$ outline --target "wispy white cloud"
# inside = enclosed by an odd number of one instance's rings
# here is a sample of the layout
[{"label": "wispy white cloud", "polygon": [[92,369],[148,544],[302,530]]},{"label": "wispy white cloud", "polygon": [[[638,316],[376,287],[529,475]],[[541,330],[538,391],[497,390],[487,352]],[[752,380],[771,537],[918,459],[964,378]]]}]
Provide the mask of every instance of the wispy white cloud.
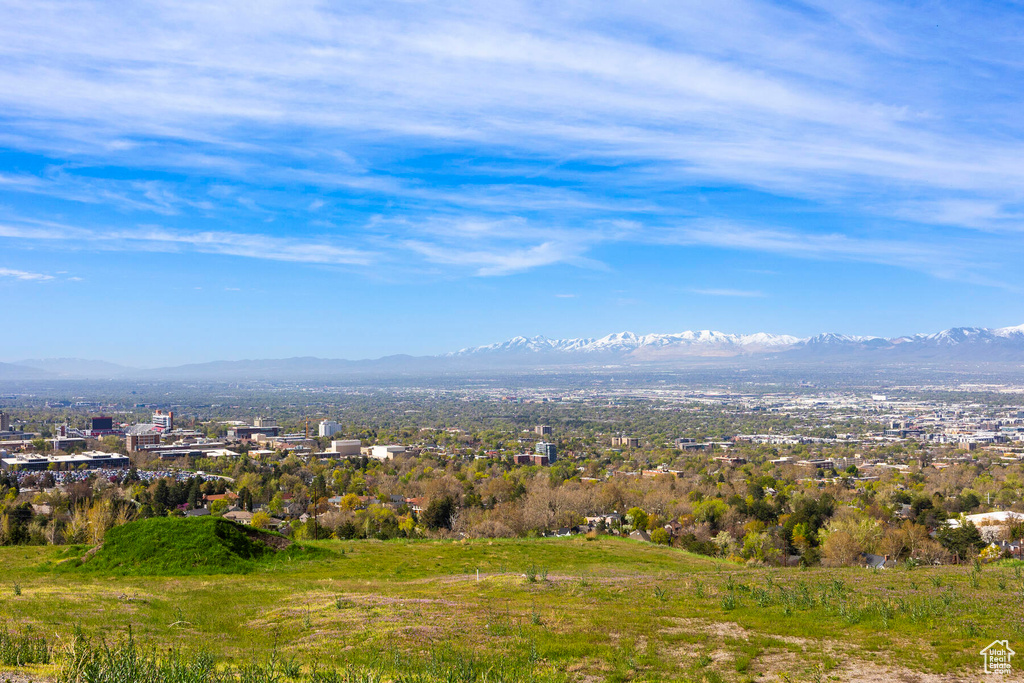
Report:
[{"label": "wispy white cloud", "polygon": [[115,233],[115,239],[125,239],[136,245],[149,245],[156,249],[181,247],[204,253],[219,254],[259,259],[318,264],[369,265],[374,261],[374,254],[361,250],[338,246],[329,242],[305,239],[294,239],[247,233],[215,232],[211,231],[190,233],[157,228]]},{"label": "wispy white cloud", "polygon": [[58,241],[68,248],[91,248],[109,250],[137,250],[158,252],[185,251],[234,256],[265,260],[318,264],[365,266],[375,262],[376,256],[373,252],[341,246],[326,240],[287,238],[249,233],[237,233],[222,231],[209,231],[193,232],[172,230],[156,226],[144,227],[132,230],[98,230],[49,223],[44,225],[18,225],[0,224],[0,237],[17,238],[21,240],[35,240]]},{"label": "wispy white cloud", "polygon": [[[835,233],[802,232],[790,229],[754,227],[726,222],[697,222],[694,226],[659,232],[656,242],[686,246],[697,246],[783,255],[791,258],[879,264],[923,272],[935,277],[1016,291],[1018,284],[993,275],[998,269],[998,263],[991,254],[992,244],[980,244],[976,241],[960,239],[934,242],[912,237],[858,237]],[[1005,252],[1019,254],[1021,249],[1014,239],[1001,243]]]},{"label": "wispy white cloud", "polygon": [[50,275],[8,268],[0,267],[0,278],[11,278],[26,281],[45,281],[55,279]]},{"label": "wispy white cloud", "polygon": [[[296,2],[239,22],[242,5],[224,4],[233,21],[204,4],[152,3],[139,7],[144,19],[125,16],[104,3],[86,3],[75,11],[11,6],[0,18],[0,98],[17,133],[40,143],[124,149],[129,156],[143,149],[164,158],[181,151],[139,137],[183,140],[220,150],[237,162],[251,150],[288,149],[287,136],[246,137],[236,126],[321,130],[332,158],[352,159],[343,142],[351,131],[419,144],[503,145],[531,153],[579,155],[658,163],[660,174],[678,180],[695,174],[797,193],[849,194],[852,185],[899,183],[931,188],[1001,188],[1008,193],[1021,182],[1020,142],[995,139],[961,121],[951,102],[937,101],[929,88],[908,88],[929,58],[944,58],[950,45],[927,45],[906,34],[886,31],[887,23],[917,26],[916,10],[862,2],[843,12],[812,12],[760,2],[737,0],[714,8],[653,2],[642,14],[611,7],[580,6],[556,16],[531,3],[441,5],[427,9],[405,3],[327,8],[315,2]],[[963,10],[962,29],[979,34],[992,24]],[[651,40],[657,26],[673,40]]]},{"label": "wispy white cloud", "polygon": [[[0,192],[73,202],[131,217],[103,229],[67,228],[64,207],[33,208],[36,225],[0,228],[0,238],[63,241],[77,235],[97,248],[204,253],[299,263],[363,266],[390,260],[490,278],[550,266],[605,267],[594,251],[607,244],[702,246],[805,258],[884,264],[945,277],[995,283],[1001,262],[988,233],[1018,234],[1024,227],[1020,188],[1024,185],[1024,126],[1018,116],[1016,83],[1024,69],[1017,54],[985,36],[1016,37],[1024,28],[1021,18],[945,5],[957,35],[935,34],[917,8],[874,2],[785,4],[748,0],[685,4],[652,1],[643,7],[585,4],[559,9],[531,2],[337,5],[301,0],[252,11],[244,3],[141,3],[130,15],[107,3],[88,2],[72,7],[12,2],[0,8],[0,145],[64,160],[40,170],[0,173]],[[753,218],[763,193],[822,215],[822,225]],[[680,198],[709,185],[750,193],[740,207]],[[979,64],[988,71],[977,83],[953,75]],[[916,226],[914,236],[889,236],[892,221]],[[968,239],[961,229],[985,233]]]},{"label": "wispy white cloud", "polygon": [[691,226],[660,233],[660,241],[682,245],[705,246],[780,254],[793,257],[830,260],[863,261],[923,269],[936,269],[963,258],[964,254],[951,254],[944,246],[923,244],[917,241],[886,238],[858,238],[839,233],[815,233],[777,228],[767,228],[724,222],[698,222]]},{"label": "wispy white cloud", "polygon": [[468,266],[479,276],[496,276],[513,274],[539,267],[562,263],[603,269],[604,265],[588,258],[583,255],[586,249],[583,245],[552,242],[546,242],[531,246],[509,250],[498,247],[491,249],[459,249],[410,240],[403,243],[405,247],[419,254],[431,263],[445,265]]}]

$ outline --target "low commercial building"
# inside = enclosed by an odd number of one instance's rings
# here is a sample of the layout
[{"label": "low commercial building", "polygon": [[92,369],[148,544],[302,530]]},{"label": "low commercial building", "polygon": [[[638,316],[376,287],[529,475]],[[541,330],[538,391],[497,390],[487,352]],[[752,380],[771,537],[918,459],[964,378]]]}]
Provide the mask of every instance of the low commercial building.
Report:
[{"label": "low commercial building", "polygon": [[0,458],[0,469],[11,471],[40,471],[51,470],[62,471],[86,469],[127,469],[130,465],[129,458],[120,454],[92,451],[78,454],[67,455],[20,454],[7,456]]},{"label": "low commercial building", "polygon": [[[1007,526],[1024,523],[1024,513],[1009,511],[992,511],[994,512],[981,513],[963,516],[963,520],[981,529],[993,527]],[[960,518],[956,519],[950,519],[947,523],[950,528],[959,528],[961,524]]]},{"label": "low commercial building", "polygon": [[369,457],[380,460],[386,460],[394,458],[395,455],[405,453],[405,447],[397,445],[376,445],[371,447]]},{"label": "low commercial building", "polygon": [[[280,431],[276,425],[272,426],[261,426],[255,425],[253,426],[235,426],[228,429],[227,434],[228,438],[237,439],[252,439],[254,435],[261,434],[270,437],[277,437]],[[265,420],[258,420],[258,422],[265,422]]]},{"label": "low commercial building", "polygon": [[55,436],[52,440],[53,451],[76,449],[80,447],[85,447],[87,441],[85,437],[71,436]]},{"label": "low commercial building", "polygon": [[132,425],[125,430],[126,447],[129,452],[133,452],[141,450],[147,446],[159,446],[161,442],[161,432],[157,426],[151,423]]},{"label": "low commercial building", "polygon": [[346,440],[332,440],[330,449],[325,453],[330,455],[347,456],[356,456],[360,455],[361,443],[359,439],[350,439]]},{"label": "low commercial building", "polygon": [[147,444],[131,450],[133,453],[138,451],[155,454],[161,454],[170,451],[182,451],[180,450],[207,452],[223,448],[226,444],[222,441],[201,439],[194,441],[180,441],[170,444],[162,444],[158,441],[154,444]]},{"label": "low commercial building", "polygon": [[195,459],[203,457],[204,453],[203,451],[185,448],[177,448],[179,449],[162,450],[158,452],[158,455],[161,460],[170,461],[176,460],[180,458]]},{"label": "low commercial building", "polygon": [[514,460],[516,464],[525,465],[534,465],[545,466],[551,463],[546,455],[525,453],[515,455]]},{"label": "low commercial building", "polygon": [[40,434],[36,432],[8,430],[6,431],[0,431],[0,442],[16,442],[18,443],[31,441],[31,440],[40,436]]},{"label": "low commercial building", "polygon": [[241,453],[224,448],[215,448],[203,452],[201,457],[214,458],[223,458],[221,457],[234,458],[241,457]]}]

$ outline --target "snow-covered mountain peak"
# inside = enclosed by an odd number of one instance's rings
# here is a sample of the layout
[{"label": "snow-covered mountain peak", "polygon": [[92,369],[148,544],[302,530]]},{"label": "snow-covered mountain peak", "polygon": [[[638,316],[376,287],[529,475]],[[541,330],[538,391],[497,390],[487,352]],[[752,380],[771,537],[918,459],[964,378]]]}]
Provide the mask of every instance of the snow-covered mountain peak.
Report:
[{"label": "snow-covered mountain peak", "polygon": [[593,357],[613,356],[637,360],[670,360],[676,358],[746,356],[787,353],[787,358],[804,351],[819,359],[824,354],[872,353],[877,354],[906,354],[918,351],[927,354],[953,354],[957,357],[969,357],[984,346],[997,351],[1001,357],[1011,358],[1018,354],[1024,357],[1024,325],[994,329],[971,327],[958,327],[931,334],[919,334],[891,338],[833,333],[824,333],[808,338],[768,333],[734,334],[713,330],[688,330],[676,333],[653,333],[641,335],[628,331],[617,332],[598,338],[551,339],[541,335],[531,337],[517,336],[503,342],[464,349],[447,355],[451,357],[491,354],[576,354]]},{"label": "snow-covered mountain peak", "polygon": [[641,335],[628,331],[613,333],[597,339],[589,338],[551,339],[541,336],[532,337],[518,336],[499,343],[463,349],[451,355],[460,356],[511,351],[536,352],[561,352],[630,354],[643,350],[688,349],[698,352],[702,349],[729,350],[737,353],[768,348],[780,349],[797,345],[801,340],[795,336],[760,333],[745,335],[729,334],[711,330],[701,330],[666,334],[656,333]]}]

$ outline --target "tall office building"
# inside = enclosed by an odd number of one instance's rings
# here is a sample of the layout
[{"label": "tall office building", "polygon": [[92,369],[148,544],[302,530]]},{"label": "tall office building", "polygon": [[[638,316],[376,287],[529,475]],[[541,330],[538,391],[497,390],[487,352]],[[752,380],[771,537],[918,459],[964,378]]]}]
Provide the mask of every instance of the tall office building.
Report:
[{"label": "tall office building", "polygon": [[319,423],[319,428],[318,433],[320,437],[332,437],[341,431],[341,424],[332,421],[324,420]]},{"label": "tall office building", "polygon": [[173,411],[164,413],[160,410],[156,410],[152,417],[152,423],[158,426],[164,431],[170,431],[174,429],[174,415]]},{"label": "tall office building", "polygon": [[535,454],[546,457],[549,464],[554,462],[557,458],[557,445],[554,443],[541,441],[536,443]]},{"label": "tall office building", "polygon": [[0,431],[8,431],[10,428],[10,416],[3,412],[0,412]]}]

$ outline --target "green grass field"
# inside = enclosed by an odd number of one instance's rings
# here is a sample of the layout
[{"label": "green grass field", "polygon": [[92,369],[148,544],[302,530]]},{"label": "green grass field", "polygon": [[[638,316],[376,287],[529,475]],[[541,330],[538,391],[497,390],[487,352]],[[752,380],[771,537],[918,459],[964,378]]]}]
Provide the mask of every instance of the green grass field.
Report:
[{"label": "green grass field", "polygon": [[50,547],[0,548],[0,623],[10,634],[43,634],[57,655],[53,663],[28,666],[31,676],[56,676],[60,654],[79,631],[97,643],[122,641],[131,629],[135,642],[157,654],[171,649],[212,654],[220,669],[273,659],[288,663],[276,681],[328,668],[368,674],[363,680],[473,681],[506,680],[608,681],[643,680],[744,681],[862,681],[982,679],[980,650],[996,638],[1024,647],[1024,580],[1020,566],[952,567],[885,570],[747,568],[650,544],[604,537],[599,538],[388,542],[363,541],[311,543],[321,552],[286,553],[251,566],[243,574],[120,575],[117,567],[71,567],[66,558],[77,553]]}]

